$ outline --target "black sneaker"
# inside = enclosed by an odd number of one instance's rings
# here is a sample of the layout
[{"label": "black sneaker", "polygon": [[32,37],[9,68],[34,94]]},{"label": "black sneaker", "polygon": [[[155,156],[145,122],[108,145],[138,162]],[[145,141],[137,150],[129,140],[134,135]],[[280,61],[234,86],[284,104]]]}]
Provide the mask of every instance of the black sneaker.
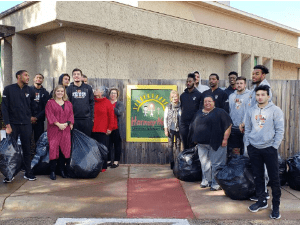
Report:
[{"label": "black sneaker", "polygon": [[270,218],[273,219],[280,219],[281,217],[279,210],[279,206],[275,207],[274,208],[272,204],[272,213],[270,214]]},{"label": "black sneaker", "polygon": [[14,178],[13,176],[11,180],[7,179],[9,178],[4,178],[3,183],[11,183],[14,179]]},{"label": "black sneaker", "polygon": [[26,175],[25,173],[24,178],[29,180],[30,181],[35,181],[37,178],[33,175]]},{"label": "black sneaker", "polygon": [[[251,201],[256,201],[257,202],[258,201],[258,197],[256,195],[251,197],[250,198]],[[267,189],[266,195],[267,196],[265,196],[268,201],[270,198],[269,192]]]},{"label": "black sneaker", "polygon": [[265,200],[262,202],[257,202],[248,207],[248,209],[252,212],[257,212],[261,209],[266,209],[268,206],[267,201]]}]

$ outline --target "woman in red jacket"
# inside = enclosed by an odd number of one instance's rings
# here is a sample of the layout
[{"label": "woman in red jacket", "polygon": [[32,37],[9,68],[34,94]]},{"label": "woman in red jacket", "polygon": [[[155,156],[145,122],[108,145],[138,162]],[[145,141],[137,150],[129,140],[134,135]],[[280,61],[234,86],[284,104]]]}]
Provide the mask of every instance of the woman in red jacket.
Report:
[{"label": "woman in red jacket", "polygon": [[[106,97],[106,91],[104,86],[99,87],[101,88],[97,88],[94,92],[95,103],[94,108],[94,124],[92,132],[92,138],[93,138],[104,145],[108,148],[108,135],[110,135],[114,126],[114,110],[112,105],[108,99]],[[103,170],[107,168],[107,162],[104,162],[103,166]]]},{"label": "woman in red jacket", "polygon": [[49,145],[50,173],[50,179],[56,180],[55,170],[58,158],[59,161],[61,176],[66,179],[65,170],[65,164],[70,165],[71,140],[71,136],[70,132],[73,127],[74,121],[73,109],[72,104],[68,100],[65,89],[62,85],[58,85],[53,92],[53,98],[48,101],[45,108],[45,112],[47,120],[47,133]]}]

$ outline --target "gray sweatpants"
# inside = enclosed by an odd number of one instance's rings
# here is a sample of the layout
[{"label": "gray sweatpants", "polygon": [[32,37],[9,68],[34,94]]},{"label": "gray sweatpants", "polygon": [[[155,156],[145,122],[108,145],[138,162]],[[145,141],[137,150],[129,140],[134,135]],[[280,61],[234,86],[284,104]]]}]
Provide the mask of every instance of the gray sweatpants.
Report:
[{"label": "gray sweatpants", "polygon": [[214,177],[215,177],[216,171],[220,166],[224,166],[226,164],[227,152],[227,147],[224,147],[220,146],[217,151],[213,150],[210,145],[198,144],[198,150],[199,158],[201,163],[202,175],[202,180],[201,185],[206,185],[211,184],[211,187],[217,189],[219,188],[219,186]]}]

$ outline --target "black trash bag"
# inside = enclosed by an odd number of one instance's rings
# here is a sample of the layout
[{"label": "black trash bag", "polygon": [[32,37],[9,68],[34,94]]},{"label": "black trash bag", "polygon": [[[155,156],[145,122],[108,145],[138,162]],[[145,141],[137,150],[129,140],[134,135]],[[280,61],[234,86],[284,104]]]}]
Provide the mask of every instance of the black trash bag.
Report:
[{"label": "black trash bag", "polygon": [[49,154],[49,145],[47,136],[47,132],[44,132],[40,137],[36,145],[36,153],[34,157],[31,162],[31,166],[32,170],[35,175],[49,175],[50,173]]},{"label": "black trash bag", "polygon": [[93,178],[97,177],[100,172],[101,172],[104,161],[106,161],[108,150],[104,145],[89,137],[83,133],[75,129],[72,132],[72,147],[70,167],[67,168],[68,175],[72,178]]},{"label": "black trash bag", "polygon": [[288,168],[289,168],[287,174],[288,174],[287,179],[288,177],[288,183],[290,187],[291,188],[295,190],[296,190],[300,191],[300,154],[296,154],[296,155],[292,157],[287,160]]},{"label": "black trash bag", "polygon": [[234,200],[247,200],[255,194],[255,189],[254,178],[252,174],[251,164],[249,158],[239,155],[233,155],[231,159],[228,164],[218,169],[215,178],[217,182],[224,191],[227,196]]},{"label": "black trash bag", "polygon": [[17,144],[17,142],[13,139],[11,135],[7,135],[7,137],[1,141],[0,146],[0,170],[3,175],[10,180],[21,170],[22,162],[22,154],[21,150]]},{"label": "black trash bag", "polygon": [[179,179],[179,180],[192,182],[197,181],[201,181],[202,179],[202,174],[201,165],[198,154],[198,150],[197,146],[192,148],[185,150],[178,154],[176,161],[175,159],[175,164],[173,169],[173,173],[175,177]]}]

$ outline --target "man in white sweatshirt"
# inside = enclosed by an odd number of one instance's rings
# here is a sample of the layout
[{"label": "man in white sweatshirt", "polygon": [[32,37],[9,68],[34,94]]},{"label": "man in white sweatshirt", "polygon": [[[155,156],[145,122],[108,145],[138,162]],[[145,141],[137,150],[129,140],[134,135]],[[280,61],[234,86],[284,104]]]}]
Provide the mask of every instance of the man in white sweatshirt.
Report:
[{"label": "man in white sweatshirt", "polygon": [[261,209],[264,209],[268,207],[265,191],[264,164],[266,165],[272,190],[272,213],[270,214],[270,218],[277,219],[281,218],[279,210],[281,192],[280,185],[278,163],[278,149],[284,135],[284,118],[282,110],[271,102],[269,102],[270,96],[270,88],[266,85],[261,85],[255,88],[257,104],[247,111],[245,122],[245,144],[247,147],[251,163],[256,189],[256,194],[259,200],[255,203],[247,208],[252,212],[256,212]]}]

